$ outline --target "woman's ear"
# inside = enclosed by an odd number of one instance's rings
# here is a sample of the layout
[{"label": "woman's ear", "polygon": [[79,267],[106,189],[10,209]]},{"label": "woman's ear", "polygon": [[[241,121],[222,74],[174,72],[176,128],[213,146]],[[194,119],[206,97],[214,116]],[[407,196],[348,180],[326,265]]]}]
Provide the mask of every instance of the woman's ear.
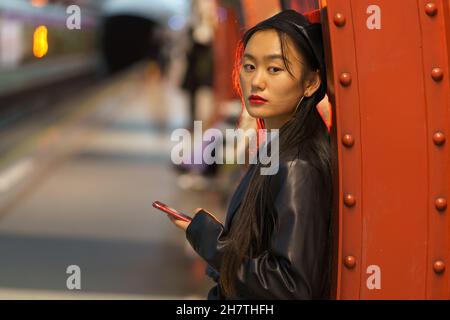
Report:
[{"label": "woman's ear", "polygon": [[321,80],[319,75],[319,71],[314,71],[316,72],[312,72],[310,78],[306,87],[305,88],[304,95],[306,98],[310,97],[317,91],[321,84]]}]

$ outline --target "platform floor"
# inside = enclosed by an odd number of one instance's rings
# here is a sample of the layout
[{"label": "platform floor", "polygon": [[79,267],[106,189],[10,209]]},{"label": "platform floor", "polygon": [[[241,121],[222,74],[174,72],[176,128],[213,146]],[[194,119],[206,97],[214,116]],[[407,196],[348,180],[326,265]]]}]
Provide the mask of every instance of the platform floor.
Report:
[{"label": "platform floor", "polygon": [[[0,299],[204,299],[213,282],[204,275],[204,262],[197,257],[186,241],[183,232],[172,225],[165,216],[151,207],[152,201],[158,199],[190,214],[196,207],[204,207],[223,218],[227,206],[215,188],[200,191],[180,189],[177,183],[177,175],[170,160],[171,132],[186,123],[188,106],[185,95],[170,82],[149,74],[138,67],[104,83],[67,97],[60,106],[64,113],[53,120],[42,123],[0,156]],[[70,291],[65,284],[69,276],[66,272],[69,265],[78,265],[81,271],[81,290]],[[30,119],[5,132],[4,138],[12,137],[38,122],[38,118]]]}]

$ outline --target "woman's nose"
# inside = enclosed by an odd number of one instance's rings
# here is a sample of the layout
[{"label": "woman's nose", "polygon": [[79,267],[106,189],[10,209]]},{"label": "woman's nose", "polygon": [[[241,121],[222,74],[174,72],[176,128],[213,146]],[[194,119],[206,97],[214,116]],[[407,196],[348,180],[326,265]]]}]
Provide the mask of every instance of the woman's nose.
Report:
[{"label": "woman's nose", "polygon": [[251,82],[252,88],[253,89],[257,89],[262,90],[264,89],[266,85],[263,72],[259,70],[258,70],[254,72]]}]

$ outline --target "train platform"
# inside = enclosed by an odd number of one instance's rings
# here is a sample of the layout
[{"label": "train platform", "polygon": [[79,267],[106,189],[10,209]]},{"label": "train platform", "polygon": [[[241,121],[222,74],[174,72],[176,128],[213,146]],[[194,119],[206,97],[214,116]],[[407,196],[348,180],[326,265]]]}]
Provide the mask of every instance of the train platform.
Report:
[{"label": "train platform", "polygon": [[[72,93],[52,107],[53,112],[40,112],[23,120],[6,130],[0,162],[0,257],[0,299],[179,299],[204,298],[213,283],[204,274],[204,262],[198,258],[188,244],[182,231],[174,227],[165,216],[151,206],[153,200],[159,200],[190,214],[198,207],[205,208],[224,218],[226,206],[219,191],[210,188],[201,191],[180,189],[178,175],[170,161],[171,131],[186,124],[188,106],[185,95],[169,81],[149,73],[143,65],[138,66],[107,81]],[[78,266],[81,272],[81,289],[70,290],[66,284],[71,274],[66,271],[72,265]],[[22,129],[34,127],[24,135]]]}]

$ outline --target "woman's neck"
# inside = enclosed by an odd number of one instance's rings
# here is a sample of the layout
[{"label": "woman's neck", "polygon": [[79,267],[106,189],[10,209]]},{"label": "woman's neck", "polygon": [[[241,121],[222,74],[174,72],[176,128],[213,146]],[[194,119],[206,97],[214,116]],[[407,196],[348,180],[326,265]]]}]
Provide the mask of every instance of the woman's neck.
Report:
[{"label": "woman's neck", "polygon": [[288,122],[291,117],[288,115],[283,117],[281,116],[272,118],[268,118],[264,119],[265,128],[269,130],[274,129],[279,129],[287,122]]}]

